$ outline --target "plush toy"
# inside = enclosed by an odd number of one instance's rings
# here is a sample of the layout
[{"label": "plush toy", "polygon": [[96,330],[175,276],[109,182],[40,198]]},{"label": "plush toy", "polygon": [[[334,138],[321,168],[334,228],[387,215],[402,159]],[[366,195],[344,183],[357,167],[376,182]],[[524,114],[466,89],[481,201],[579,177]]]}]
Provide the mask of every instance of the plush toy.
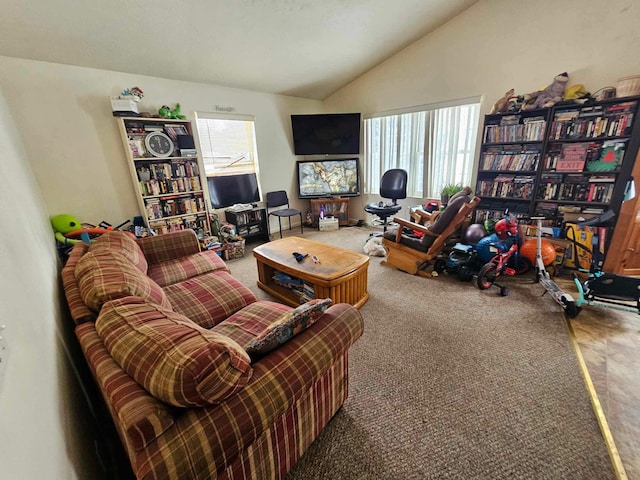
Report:
[{"label": "plush toy", "polygon": [[80,242],[91,243],[91,235],[100,235],[114,229],[110,226],[106,228],[98,227],[85,228],[77,218],[71,215],[65,214],[60,214],[51,218],[51,223],[54,230],[55,237],[58,243],[63,246],[70,246]]},{"label": "plush toy", "polygon": [[175,108],[173,109],[166,105],[164,105],[159,109],[158,114],[162,117],[168,119],[179,119],[183,120],[186,119],[186,116],[181,114],[181,107],[179,103],[177,103]]},{"label": "plush toy", "polygon": [[506,112],[508,107],[509,101],[514,94],[514,89],[512,88],[506,92],[504,96],[499,99],[493,106],[489,114],[501,113]]},{"label": "plush toy", "polygon": [[524,102],[522,108],[523,110],[527,110],[550,107],[563,99],[566,86],[569,78],[567,73],[564,72],[554,77],[554,82],[542,90],[537,91],[524,95]]},{"label": "plush toy", "polygon": [[[59,244],[66,246],[85,241],[88,244],[90,241],[88,233],[81,233],[78,235],[82,238],[76,239],[69,238],[64,235],[72,234],[73,232],[82,231],[82,224],[77,218],[67,214],[60,214],[51,218],[51,223],[54,230],[55,237]],[[85,238],[81,237],[85,234]]]}]

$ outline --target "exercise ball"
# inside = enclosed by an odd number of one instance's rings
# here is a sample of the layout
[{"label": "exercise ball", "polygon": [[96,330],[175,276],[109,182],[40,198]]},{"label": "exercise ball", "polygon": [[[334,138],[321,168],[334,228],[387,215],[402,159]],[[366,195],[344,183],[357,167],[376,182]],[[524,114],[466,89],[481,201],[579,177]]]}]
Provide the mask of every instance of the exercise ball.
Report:
[{"label": "exercise ball", "polygon": [[475,223],[468,226],[462,239],[464,244],[470,245],[474,245],[478,243],[478,241],[488,235],[483,225],[478,223]]},{"label": "exercise ball", "polygon": [[[532,265],[536,264],[537,239],[533,238],[528,240],[527,240],[521,245],[519,254],[531,261]],[[546,266],[554,262],[556,258],[556,251],[554,245],[547,240],[543,239],[541,241],[541,253],[543,264]]]}]

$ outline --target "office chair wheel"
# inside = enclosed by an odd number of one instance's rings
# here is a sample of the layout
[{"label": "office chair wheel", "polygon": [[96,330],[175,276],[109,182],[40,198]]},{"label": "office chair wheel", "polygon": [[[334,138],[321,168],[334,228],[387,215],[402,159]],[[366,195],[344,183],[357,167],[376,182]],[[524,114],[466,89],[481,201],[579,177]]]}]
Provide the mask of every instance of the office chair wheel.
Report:
[{"label": "office chair wheel", "polygon": [[500,289],[500,295],[503,296],[508,296],[510,292],[508,287],[504,286],[501,286]]},{"label": "office chair wheel", "polygon": [[497,267],[495,263],[491,262],[484,264],[478,274],[477,280],[477,284],[480,290],[485,290],[491,287],[494,283],[497,277],[496,271]]}]

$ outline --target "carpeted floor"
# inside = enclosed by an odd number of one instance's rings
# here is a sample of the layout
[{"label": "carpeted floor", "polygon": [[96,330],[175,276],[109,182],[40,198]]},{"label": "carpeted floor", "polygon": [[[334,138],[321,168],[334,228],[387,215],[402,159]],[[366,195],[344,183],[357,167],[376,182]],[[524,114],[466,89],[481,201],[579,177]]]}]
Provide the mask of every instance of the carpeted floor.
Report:
[{"label": "carpeted floor", "polygon": [[[350,394],[345,404],[290,473],[286,480],[425,479],[611,479],[616,478],[578,365],[561,310],[549,297],[541,297],[543,288],[533,283],[533,275],[504,278],[512,293],[501,298],[496,287],[482,292],[472,283],[463,283],[448,275],[430,279],[410,275],[380,264],[381,257],[371,257],[369,272],[369,301],[361,309],[365,322],[365,334],[350,350]],[[305,230],[304,237],[361,252],[370,230],[351,226],[334,233]],[[257,288],[255,262],[248,247],[245,258],[228,262],[233,274],[262,298],[271,298]]]}]

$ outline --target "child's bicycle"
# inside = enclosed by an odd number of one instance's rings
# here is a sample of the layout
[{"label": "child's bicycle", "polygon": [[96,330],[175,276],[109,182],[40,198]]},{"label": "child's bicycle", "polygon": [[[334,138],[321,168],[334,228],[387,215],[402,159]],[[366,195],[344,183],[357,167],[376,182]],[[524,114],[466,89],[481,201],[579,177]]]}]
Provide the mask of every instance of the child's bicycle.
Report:
[{"label": "child's bicycle", "polygon": [[517,219],[507,213],[504,218],[495,224],[495,234],[497,241],[494,242],[492,238],[488,238],[490,242],[488,246],[490,252],[494,254],[492,258],[480,268],[477,278],[477,285],[481,290],[485,290],[494,285],[500,288],[500,296],[506,296],[510,293],[507,286],[497,284],[496,281],[499,276],[503,274],[511,276],[526,273],[532,267],[528,259],[519,255],[519,250],[522,243],[521,235],[519,235]]}]

